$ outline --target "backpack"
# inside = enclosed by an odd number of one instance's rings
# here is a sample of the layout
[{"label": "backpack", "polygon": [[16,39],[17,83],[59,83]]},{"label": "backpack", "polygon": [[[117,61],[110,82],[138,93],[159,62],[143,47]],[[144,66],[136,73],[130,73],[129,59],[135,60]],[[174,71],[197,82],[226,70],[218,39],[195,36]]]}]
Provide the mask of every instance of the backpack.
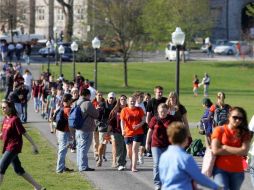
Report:
[{"label": "backpack", "polygon": [[202,152],[204,147],[203,146],[201,139],[195,139],[186,150],[186,152],[187,152],[192,155],[194,156],[198,156],[200,152],[201,153]]},{"label": "backpack", "polygon": [[56,129],[62,131],[63,131],[65,127],[68,123],[67,119],[64,117],[64,109],[62,108],[58,108],[60,109],[56,110],[55,114],[54,112],[53,120],[56,124]]},{"label": "backpack", "polygon": [[214,124],[215,126],[219,126],[224,124],[226,123],[228,119],[228,115],[230,107],[228,104],[226,104],[222,107],[224,108],[220,108],[220,106],[216,105],[216,107],[214,113]]},{"label": "backpack", "polygon": [[81,129],[83,124],[85,121],[86,117],[84,118],[83,119],[83,114],[81,109],[80,106],[84,101],[82,101],[78,104],[77,104],[71,109],[70,114],[68,118],[68,123],[70,128],[77,129]]}]

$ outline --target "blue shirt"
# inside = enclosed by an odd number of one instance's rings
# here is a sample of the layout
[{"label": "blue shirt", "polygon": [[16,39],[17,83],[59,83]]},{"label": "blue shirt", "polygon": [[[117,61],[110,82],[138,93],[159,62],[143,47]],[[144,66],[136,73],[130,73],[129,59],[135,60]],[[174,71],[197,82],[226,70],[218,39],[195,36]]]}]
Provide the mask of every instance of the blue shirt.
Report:
[{"label": "blue shirt", "polygon": [[162,190],[191,190],[192,188],[192,180],[196,180],[194,181],[204,186],[213,189],[218,189],[218,185],[211,180],[209,178],[202,174],[195,161],[191,155],[186,153],[184,149],[177,145],[170,145],[166,151],[161,155],[159,163],[159,171],[160,179],[162,183]]}]

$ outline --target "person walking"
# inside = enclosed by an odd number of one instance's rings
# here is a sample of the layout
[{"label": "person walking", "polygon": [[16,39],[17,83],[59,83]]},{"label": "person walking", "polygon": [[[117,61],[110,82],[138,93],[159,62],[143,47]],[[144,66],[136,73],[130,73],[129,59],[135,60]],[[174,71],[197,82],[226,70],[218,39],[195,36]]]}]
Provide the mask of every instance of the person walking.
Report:
[{"label": "person walking", "polygon": [[203,85],[204,91],[204,96],[207,97],[208,97],[208,91],[210,83],[211,80],[209,75],[207,74],[209,73],[205,73],[201,83],[200,82],[199,87]]},{"label": "person walking", "polygon": [[77,147],[77,164],[79,172],[88,171],[94,171],[94,169],[89,167],[88,161],[88,157],[87,155],[92,142],[93,136],[93,132],[95,129],[95,124],[94,119],[97,119],[99,115],[99,112],[95,109],[93,105],[90,101],[90,98],[91,94],[89,90],[84,88],[83,90],[82,88],[81,94],[78,100],[77,101],[77,105],[80,105],[81,110],[83,114],[83,118],[86,117],[86,119],[81,128],[76,130],[76,135]]},{"label": "person walking", "polygon": [[118,170],[121,171],[125,169],[126,159],[126,148],[124,140],[124,138],[122,135],[120,115],[122,109],[126,107],[127,107],[127,99],[126,95],[121,95],[112,111],[110,112],[109,119],[109,129],[108,129],[111,134],[112,144],[112,167],[118,167]]},{"label": "person walking", "polygon": [[198,96],[198,89],[199,85],[198,87],[199,83],[199,80],[197,75],[195,74],[192,83],[193,81],[193,89],[194,97]]},{"label": "person walking", "polygon": [[130,96],[128,99],[128,107],[122,109],[120,114],[121,122],[122,135],[124,136],[127,152],[127,154],[130,160],[130,168],[132,172],[136,172],[138,171],[136,167],[137,166],[138,152],[139,146],[143,139],[143,136],[144,132],[142,127],[145,122],[145,115],[142,109],[143,108],[137,107],[135,106],[136,100],[134,96]]},{"label": "person walking", "polygon": [[222,188],[210,179],[201,173],[199,168],[192,155],[188,154],[184,149],[188,143],[188,131],[182,122],[173,122],[167,129],[168,140],[170,141],[172,145],[168,146],[167,150],[161,155],[159,163],[159,173],[162,185],[162,190],[189,190],[193,189],[193,180],[199,184],[214,190],[222,190]]},{"label": "person walking", "polygon": [[213,153],[216,157],[215,165],[213,169],[213,176],[215,181],[222,186],[223,185],[225,190],[240,190],[240,189],[245,177],[244,168],[244,158],[247,154],[250,146],[251,138],[251,134],[248,128],[247,116],[246,112],[243,108],[239,107],[233,107],[229,114],[228,123],[221,126],[215,128],[212,134],[212,139],[211,148]]},{"label": "person walking", "polygon": [[153,116],[153,117],[149,123],[149,129],[147,134],[146,145],[146,149],[147,151],[152,150],[153,158],[153,177],[155,190],[160,190],[161,188],[161,183],[159,175],[159,167],[158,169],[159,164],[159,160],[161,155],[167,148],[170,143],[169,143],[166,131],[168,127],[171,122],[176,121],[176,117],[168,114],[168,107],[165,103],[161,103],[158,107],[158,116]]},{"label": "person walking", "polygon": [[3,154],[0,161],[0,187],[2,183],[3,182],[5,173],[10,164],[12,164],[16,173],[17,174],[21,176],[34,187],[35,190],[45,190],[47,189],[43,187],[39,183],[35,181],[29,173],[25,171],[21,164],[19,157],[19,152],[20,154],[22,149],[23,143],[22,136],[23,136],[32,144],[33,150],[34,153],[38,153],[38,149],[32,138],[30,136],[26,131],[17,115],[14,105],[14,104],[6,100],[2,101],[1,106],[4,117],[1,130],[0,137],[0,138],[3,142]]}]

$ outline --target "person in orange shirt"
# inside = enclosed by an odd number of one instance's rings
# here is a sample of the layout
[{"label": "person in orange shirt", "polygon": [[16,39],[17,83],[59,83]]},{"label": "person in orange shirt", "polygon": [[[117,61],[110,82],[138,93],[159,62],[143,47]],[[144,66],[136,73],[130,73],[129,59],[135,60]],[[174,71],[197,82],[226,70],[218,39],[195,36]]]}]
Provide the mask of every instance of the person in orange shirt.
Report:
[{"label": "person in orange shirt", "polygon": [[192,82],[193,82],[193,90],[194,96],[198,96],[199,81],[198,77],[195,73],[194,78]]},{"label": "person in orange shirt", "polygon": [[138,154],[138,149],[143,139],[143,136],[144,132],[142,127],[145,122],[145,114],[142,108],[138,107],[135,106],[136,100],[134,96],[132,96],[128,98],[128,107],[122,109],[121,113],[120,114],[121,124],[122,134],[124,137],[125,142],[127,151],[127,154],[131,162],[130,167],[133,173],[139,171],[136,169]]},{"label": "person in orange shirt", "polygon": [[241,186],[244,179],[244,158],[247,154],[250,146],[251,138],[251,134],[248,128],[247,115],[244,109],[240,107],[235,107],[231,109],[229,114],[228,123],[221,126],[216,127],[213,132],[212,136],[212,140],[211,147],[213,154],[216,155],[216,159],[213,171],[214,181],[218,184],[224,186],[224,190],[239,190]]}]

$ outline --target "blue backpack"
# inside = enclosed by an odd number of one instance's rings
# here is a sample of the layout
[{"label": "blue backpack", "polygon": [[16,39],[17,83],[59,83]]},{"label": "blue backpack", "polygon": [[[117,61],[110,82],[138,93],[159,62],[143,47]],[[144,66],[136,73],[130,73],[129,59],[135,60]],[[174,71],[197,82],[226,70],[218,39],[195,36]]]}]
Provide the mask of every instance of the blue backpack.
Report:
[{"label": "blue backpack", "polygon": [[86,117],[83,118],[83,114],[81,109],[80,106],[84,101],[82,101],[78,104],[77,104],[71,109],[70,114],[68,118],[68,123],[70,128],[77,129],[81,129],[83,124],[85,121]]}]

